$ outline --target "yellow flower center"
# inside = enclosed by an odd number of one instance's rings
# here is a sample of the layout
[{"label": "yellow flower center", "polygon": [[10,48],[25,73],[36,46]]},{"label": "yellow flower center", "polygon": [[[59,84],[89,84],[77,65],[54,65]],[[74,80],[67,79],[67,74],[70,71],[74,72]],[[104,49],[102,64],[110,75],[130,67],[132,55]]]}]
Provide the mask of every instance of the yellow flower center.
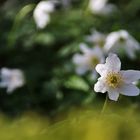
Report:
[{"label": "yellow flower center", "polygon": [[114,88],[116,88],[120,86],[123,82],[123,81],[122,77],[120,73],[111,72],[107,74],[106,81],[109,86],[109,87]]}]

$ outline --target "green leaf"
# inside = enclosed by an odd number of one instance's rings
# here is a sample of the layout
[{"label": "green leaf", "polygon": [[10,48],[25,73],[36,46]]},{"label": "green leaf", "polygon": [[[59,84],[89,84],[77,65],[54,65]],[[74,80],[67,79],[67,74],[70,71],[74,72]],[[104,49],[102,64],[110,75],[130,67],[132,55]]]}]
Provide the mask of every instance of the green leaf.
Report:
[{"label": "green leaf", "polygon": [[81,77],[75,76],[71,76],[73,77],[70,77],[68,81],[66,81],[65,85],[67,88],[71,88],[79,90],[88,91],[89,90],[89,86]]}]

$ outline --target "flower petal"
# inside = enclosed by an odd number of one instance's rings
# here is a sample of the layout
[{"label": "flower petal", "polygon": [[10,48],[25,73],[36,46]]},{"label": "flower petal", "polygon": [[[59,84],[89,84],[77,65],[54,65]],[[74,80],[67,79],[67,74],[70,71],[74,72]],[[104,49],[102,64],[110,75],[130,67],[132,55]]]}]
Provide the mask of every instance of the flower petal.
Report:
[{"label": "flower petal", "polygon": [[134,70],[129,70],[123,71],[123,70],[119,72],[122,74],[122,75],[126,83],[131,83],[137,81],[139,78],[140,80],[140,71]]},{"label": "flower petal", "polygon": [[140,45],[132,36],[128,36],[130,37],[127,39],[125,50],[126,48],[126,52],[131,59],[135,59],[136,55],[136,51],[139,50],[140,50]]},{"label": "flower petal", "polygon": [[81,43],[80,45],[80,49],[83,53],[87,54],[85,53],[90,53],[91,49],[84,43]]},{"label": "flower petal", "polygon": [[111,49],[113,48],[111,47],[114,47],[119,38],[120,35],[116,32],[113,32],[111,33],[107,36],[106,41],[104,47],[105,51],[107,52]]},{"label": "flower petal", "polygon": [[77,64],[78,65],[83,65],[83,64],[85,61],[85,56],[84,56],[80,54],[75,54],[73,57],[73,63]]},{"label": "flower petal", "polygon": [[105,66],[105,64],[97,64],[95,68],[95,69],[101,76],[105,76],[103,75],[105,74],[107,70]]},{"label": "flower petal", "polygon": [[101,50],[102,49],[97,46],[96,46],[91,50],[93,55],[97,56],[99,58],[103,57],[103,51]]},{"label": "flower petal", "polygon": [[7,91],[8,94],[10,94],[18,87],[13,86],[15,85],[11,85],[9,86],[8,86],[6,91]]},{"label": "flower petal", "polygon": [[119,97],[119,93],[115,90],[110,90],[109,89],[108,94],[109,99],[116,101],[117,101]]},{"label": "flower petal", "polygon": [[135,96],[139,95],[140,90],[134,85],[132,84],[126,84],[124,85],[118,89],[120,93],[120,94],[128,96]]},{"label": "flower petal", "polygon": [[110,53],[108,57],[106,59],[106,64],[105,64],[109,69],[111,71],[115,71],[116,72],[120,71],[121,66],[121,62],[117,55],[112,53]]},{"label": "flower petal", "polygon": [[45,27],[50,21],[50,15],[49,14],[41,13],[39,14],[34,17],[37,27],[41,29],[45,28]]},{"label": "flower petal", "polygon": [[105,83],[102,81],[98,81],[94,86],[94,88],[95,92],[99,92],[104,93],[107,91],[106,88]]}]

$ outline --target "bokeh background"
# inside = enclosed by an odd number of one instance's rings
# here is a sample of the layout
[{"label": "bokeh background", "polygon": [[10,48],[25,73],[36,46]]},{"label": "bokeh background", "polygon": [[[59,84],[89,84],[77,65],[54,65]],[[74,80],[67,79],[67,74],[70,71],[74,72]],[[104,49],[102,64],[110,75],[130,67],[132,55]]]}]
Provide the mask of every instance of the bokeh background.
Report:
[{"label": "bokeh background", "polygon": [[[43,29],[37,29],[33,16],[33,10],[40,0],[25,0],[21,1],[17,0],[0,0],[0,68],[6,67],[9,68],[16,68],[20,69],[24,72],[26,83],[24,86],[15,90],[10,94],[7,93],[5,88],[0,88],[0,110],[1,114],[0,127],[0,136],[3,140],[7,139],[11,140],[16,138],[22,140],[26,139],[42,139],[55,140],[64,139],[73,140],[77,139],[82,140],[99,139],[109,139],[107,136],[110,135],[110,139],[123,140],[139,139],[139,123],[140,97],[120,97],[118,102],[109,101],[106,113],[110,116],[97,120],[100,111],[101,111],[106,95],[95,93],[93,89],[96,80],[91,79],[88,73],[84,75],[77,75],[75,71],[75,66],[72,61],[72,58],[75,53],[79,52],[79,45],[81,42],[85,42],[85,36],[90,35],[93,28],[105,34],[118,30],[123,29],[127,30],[136,40],[140,42],[140,0],[110,0],[109,3],[115,4],[118,10],[110,16],[93,15],[88,8],[89,0],[70,0],[68,5],[66,5],[60,0],[55,5],[55,11],[51,13],[51,22]],[[122,69],[131,69],[140,70],[140,52],[136,52],[136,60],[130,60],[126,54],[120,56],[122,63]],[[128,116],[129,121],[124,122]],[[5,134],[8,130],[9,137]],[[115,135],[111,134],[110,130],[113,131]],[[81,138],[82,133],[86,136]],[[113,118],[110,114],[114,114]],[[132,131],[137,130],[135,133]],[[131,132],[133,134],[129,136]]]}]

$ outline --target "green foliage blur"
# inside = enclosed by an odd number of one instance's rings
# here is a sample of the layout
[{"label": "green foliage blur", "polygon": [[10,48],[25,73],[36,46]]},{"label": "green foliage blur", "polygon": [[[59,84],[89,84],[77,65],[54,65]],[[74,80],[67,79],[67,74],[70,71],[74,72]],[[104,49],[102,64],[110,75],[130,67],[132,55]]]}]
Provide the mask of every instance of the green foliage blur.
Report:
[{"label": "green foliage blur", "polygon": [[[58,114],[64,113],[73,108],[85,108],[90,106],[102,108],[103,102],[106,96],[94,93],[93,87],[95,82],[88,75],[80,76],[75,73],[75,67],[72,61],[72,56],[79,51],[79,44],[85,41],[85,36],[90,35],[93,28],[99,30],[100,32],[107,33],[121,29],[125,29],[128,31],[140,42],[140,17],[139,19],[140,11],[140,4],[139,0],[110,0],[109,2],[117,5],[119,11],[108,17],[96,16],[90,13],[87,7],[88,3],[88,0],[71,0],[71,4],[70,7],[66,8],[60,3],[56,5],[56,10],[51,15],[51,22],[47,25],[45,29],[39,30],[36,26],[33,17],[33,11],[39,0],[26,0],[22,1],[14,0],[6,0],[4,1],[0,1],[0,35],[1,33],[0,42],[0,68],[4,67],[11,68],[18,68],[24,71],[26,83],[23,87],[17,89],[11,94],[7,94],[5,89],[1,88],[0,91],[0,111],[10,116],[17,116],[27,111],[35,111],[53,118]],[[121,57],[123,69],[133,69],[140,70],[140,60],[139,53],[138,51],[136,60],[131,60],[125,56]],[[135,104],[139,105],[140,97],[122,97],[120,100],[120,104]]]},{"label": "green foliage blur", "polygon": [[[101,113],[91,110],[93,109],[83,110],[72,110],[63,121],[60,121],[54,124],[50,123],[49,119],[45,117],[43,117],[34,113],[29,112],[16,119],[13,120],[2,115],[0,117],[0,139],[7,140],[41,140],[67,140],[65,139],[72,140],[139,140],[140,138],[140,134],[139,136],[140,130],[139,126],[140,124],[140,117],[138,113],[136,111],[136,107],[134,106],[129,106],[128,108],[119,110],[114,108],[115,110],[116,111],[111,111],[109,107],[106,112],[103,114],[99,114]],[[111,115],[107,115],[110,111]]]}]

